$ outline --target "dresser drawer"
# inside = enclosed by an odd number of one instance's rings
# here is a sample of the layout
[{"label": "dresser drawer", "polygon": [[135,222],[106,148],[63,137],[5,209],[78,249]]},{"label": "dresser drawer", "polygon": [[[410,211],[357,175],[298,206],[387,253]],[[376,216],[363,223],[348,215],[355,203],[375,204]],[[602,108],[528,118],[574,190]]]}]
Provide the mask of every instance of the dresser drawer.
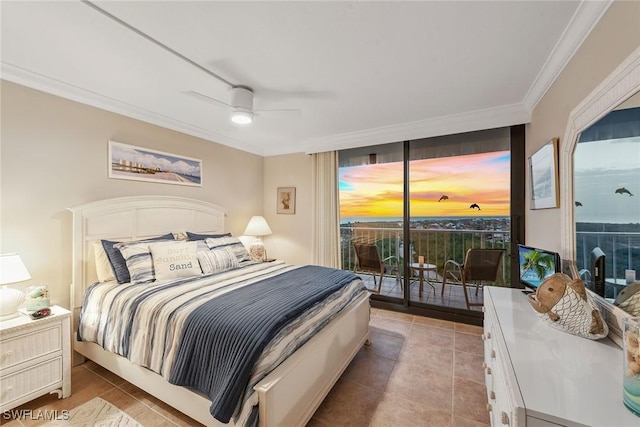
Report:
[{"label": "dresser drawer", "polygon": [[0,369],[4,370],[12,367],[18,364],[32,360],[42,356],[60,351],[62,348],[62,325],[59,323],[53,323],[45,327],[32,330],[16,336],[4,337],[0,343]]},{"label": "dresser drawer", "polygon": [[4,408],[12,402],[32,394],[43,394],[47,388],[55,389],[61,387],[63,378],[63,361],[62,357],[58,357],[5,376],[0,379],[0,406]]}]

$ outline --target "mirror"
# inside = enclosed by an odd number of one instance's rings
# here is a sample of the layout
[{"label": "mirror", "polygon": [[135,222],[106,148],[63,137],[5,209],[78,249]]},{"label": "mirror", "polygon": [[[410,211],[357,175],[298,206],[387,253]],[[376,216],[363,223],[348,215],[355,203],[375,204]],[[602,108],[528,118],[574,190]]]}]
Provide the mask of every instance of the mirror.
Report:
[{"label": "mirror", "polygon": [[[560,192],[563,196],[560,201],[562,259],[567,260],[576,260],[576,244],[574,182],[574,155],[580,134],[611,111],[625,102],[640,90],[640,46],[624,61],[572,111],[569,117],[565,133],[560,142]],[[621,319],[628,315],[605,299],[596,294],[592,294],[595,301],[600,307],[606,320],[609,325],[612,339],[621,345],[622,338]]]},{"label": "mirror", "polygon": [[640,267],[640,224],[639,219],[640,197],[640,94],[636,94],[580,134],[574,153],[574,209],[576,241],[576,264],[588,288],[634,316],[640,315],[640,310],[621,302],[632,291],[626,287],[636,280],[636,274]]}]

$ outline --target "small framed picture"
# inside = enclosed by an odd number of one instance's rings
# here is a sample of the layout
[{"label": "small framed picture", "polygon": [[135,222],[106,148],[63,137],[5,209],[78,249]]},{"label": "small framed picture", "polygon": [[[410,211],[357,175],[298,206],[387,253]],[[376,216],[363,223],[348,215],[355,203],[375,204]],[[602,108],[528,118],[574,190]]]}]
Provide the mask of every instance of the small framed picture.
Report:
[{"label": "small framed picture", "polygon": [[559,204],[558,179],[558,138],[553,138],[544,145],[529,158],[529,163],[531,187],[531,209],[536,209],[557,208]]},{"label": "small framed picture", "polygon": [[277,190],[277,214],[295,214],[296,192],[296,187],[278,187]]}]

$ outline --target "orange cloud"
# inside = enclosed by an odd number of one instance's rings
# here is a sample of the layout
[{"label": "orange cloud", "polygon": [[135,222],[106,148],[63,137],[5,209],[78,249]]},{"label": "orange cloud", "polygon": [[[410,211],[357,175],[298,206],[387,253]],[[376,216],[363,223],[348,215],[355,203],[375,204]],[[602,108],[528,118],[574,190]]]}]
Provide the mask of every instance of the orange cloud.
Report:
[{"label": "orange cloud", "polygon": [[[508,152],[495,152],[472,155],[411,161],[410,166],[410,195],[412,216],[507,216],[510,211],[510,161]],[[403,177],[403,166],[401,162],[343,168],[340,169],[340,208],[342,217],[388,216],[393,217],[402,217]],[[475,202],[481,207],[480,211],[469,208]],[[444,194],[448,199],[439,201]]]}]

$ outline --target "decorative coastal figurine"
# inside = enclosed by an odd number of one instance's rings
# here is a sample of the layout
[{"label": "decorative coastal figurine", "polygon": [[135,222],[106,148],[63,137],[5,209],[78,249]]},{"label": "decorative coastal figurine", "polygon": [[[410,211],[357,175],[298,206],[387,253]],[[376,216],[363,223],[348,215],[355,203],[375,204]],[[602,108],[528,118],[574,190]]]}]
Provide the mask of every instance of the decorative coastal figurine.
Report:
[{"label": "decorative coastal figurine", "polygon": [[608,328],[601,315],[599,310],[588,296],[584,283],[579,279],[572,279],[564,273],[555,273],[543,281],[534,294],[529,295],[529,302],[540,318],[553,327],[562,331],[590,339],[600,339],[606,337],[608,333]]},{"label": "decorative coastal figurine", "polygon": [[40,285],[28,286],[26,294],[26,301],[25,308],[28,312],[40,310],[40,309],[50,307],[50,302],[48,290],[46,284],[38,284]]},{"label": "decorative coastal figurine", "polygon": [[613,304],[633,316],[640,316],[640,281],[636,281],[622,289],[618,294]]}]

